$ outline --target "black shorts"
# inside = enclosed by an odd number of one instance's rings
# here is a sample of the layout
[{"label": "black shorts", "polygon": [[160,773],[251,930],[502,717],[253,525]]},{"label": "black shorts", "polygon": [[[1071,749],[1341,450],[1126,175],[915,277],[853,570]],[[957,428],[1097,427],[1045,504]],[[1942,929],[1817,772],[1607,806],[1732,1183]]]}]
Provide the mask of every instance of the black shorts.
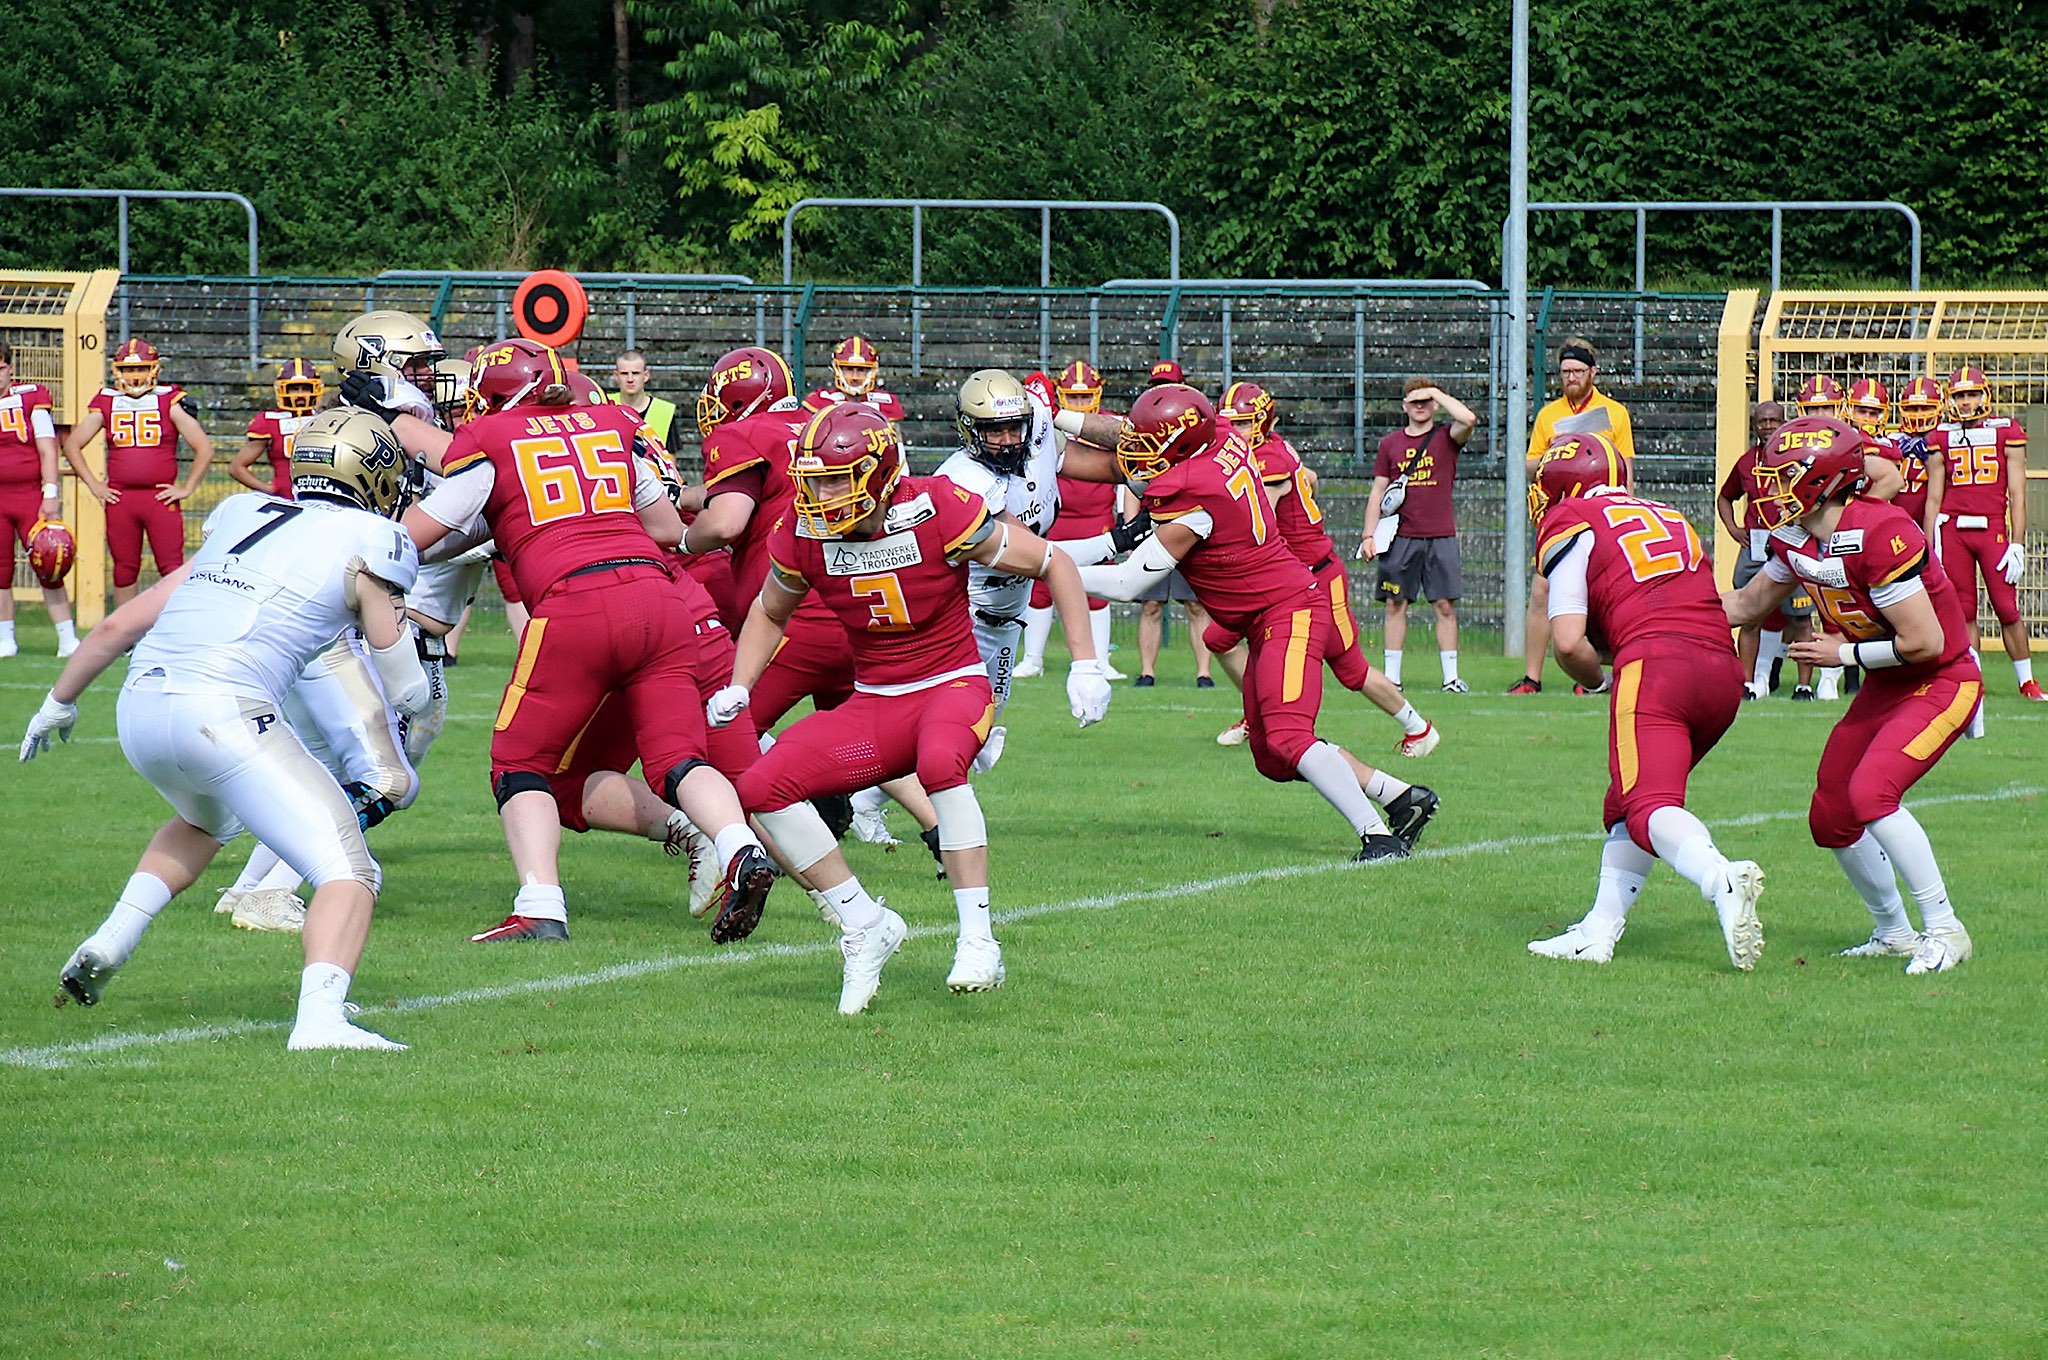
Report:
[{"label": "black shorts", "polygon": [[1455,536],[1434,538],[1412,538],[1397,536],[1386,552],[1378,557],[1378,594],[1383,602],[1454,601],[1462,596],[1462,558],[1458,540]]},{"label": "black shorts", "polygon": [[1138,602],[1162,602],[1166,601],[1191,602],[1196,600],[1195,593],[1178,570],[1171,572],[1136,596]]}]

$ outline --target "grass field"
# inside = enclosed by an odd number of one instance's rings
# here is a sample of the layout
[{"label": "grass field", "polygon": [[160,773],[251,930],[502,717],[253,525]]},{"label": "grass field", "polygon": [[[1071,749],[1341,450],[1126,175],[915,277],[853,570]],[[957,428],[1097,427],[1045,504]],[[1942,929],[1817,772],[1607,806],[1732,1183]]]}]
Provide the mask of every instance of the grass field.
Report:
[{"label": "grass field", "polygon": [[[1764,863],[1766,952],[1755,975],[1732,973],[1709,907],[1668,872],[1653,880],[1611,967],[1534,960],[1522,946],[1582,913],[1596,868],[1605,707],[1599,700],[1500,697],[1514,665],[1467,653],[1472,696],[1438,696],[1427,650],[1410,661],[1420,703],[1446,733],[1437,755],[1398,771],[1434,785],[1445,804],[1416,862],[1356,871],[1343,862],[1355,844],[1312,792],[1257,779],[1245,751],[1215,746],[1235,696],[1195,690],[1177,647],[1150,692],[1120,686],[1108,724],[1072,731],[1056,677],[1022,683],[1003,765],[982,783],[1011,985],[983,998],[946,994],[953,909],[921,848],[850,847],[856,869],[916,926],[868,1017],[838,1018],[835,942],[799,894],[781,889],[753,939],[717,952],[683,910],[684,872],[647,842],[584,836],[565,850],[574,940],[565,946],[469,946],[463,937],[502,916],[512,887],[482,768],[489,719],[511,647],[497,632],[471,639],[419,805],[374,835],[389,883],[354,995],[409,1054],[287,1054],[298,967],[296,940],[235,932],[208,908],[245,853],[239,847],[163,917],[97,1009],[51,1008],[57,968],[100,919],[164,809],[113,744],[114,675],[87,697],[76,743],[4,776],[9,911],[0,935],[0,1096],[14,1112],[0,1212],[0,1355],[235,1356],[2015,1356],[2047,1354],[2048,1099],[2043,715],[2024,711],[1995,658],[1990,737],[1958,747],[1915,794],[1980,957],[1953,975],[1907,980],[1896,964],[1833,959],[1869,922],[1803,817],[1831,706],[1752,705],[1695,782],[1693,802],[1729,854]],[[17,734],[56,670],[45,626],[25,624],[23,657],[0,665],[0,731]],[[1326,705],[1324,733],[1377,759],[1394,727],[1341,692]]]}]

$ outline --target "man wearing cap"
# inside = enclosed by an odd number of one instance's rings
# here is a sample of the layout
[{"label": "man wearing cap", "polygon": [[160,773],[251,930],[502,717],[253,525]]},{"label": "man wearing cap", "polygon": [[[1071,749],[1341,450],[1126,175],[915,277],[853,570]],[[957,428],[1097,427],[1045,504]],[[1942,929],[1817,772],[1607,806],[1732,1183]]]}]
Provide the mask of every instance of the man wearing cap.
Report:
[{"label": "man wearing cap", "polygon": [[[1629,465],[1632,486],[1635,455],[1632,424],[1627,408],[1597,389],[1598,360],[1591,342],[1576,335],[1564,341],[1559,350],[1557,372],[1563,394],[1540,409],[1526,449],[1526,464],[1532,477],[1544,451],[1559,436],[1591,432],[1604,434]],[[1506,692],[1517,695],[1541,693],[1543,668],[1549,645],[1548,583],[1545,577],[1532,573],[1525,630],[1525,674]]]}]

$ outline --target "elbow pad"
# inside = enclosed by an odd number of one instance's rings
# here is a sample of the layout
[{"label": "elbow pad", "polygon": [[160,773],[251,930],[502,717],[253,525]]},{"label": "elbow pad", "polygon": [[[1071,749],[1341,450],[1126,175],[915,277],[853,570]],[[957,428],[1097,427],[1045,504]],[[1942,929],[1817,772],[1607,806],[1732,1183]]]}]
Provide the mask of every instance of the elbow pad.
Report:
[{"label": "elbow pad", "polygon": [[415,626],[408,621],[401,629],[397,640],[388,648],[369,647],[370,658],[383,685],[387,701],[409,719],[425,712],[431,702],[432,688],[420,660]]}]

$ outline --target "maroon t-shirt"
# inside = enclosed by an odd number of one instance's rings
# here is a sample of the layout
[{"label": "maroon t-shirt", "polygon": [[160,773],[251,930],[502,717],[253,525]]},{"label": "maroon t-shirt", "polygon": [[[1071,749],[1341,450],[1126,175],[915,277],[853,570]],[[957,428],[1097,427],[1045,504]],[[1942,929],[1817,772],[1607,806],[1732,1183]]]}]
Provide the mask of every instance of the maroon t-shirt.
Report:
[{"label": "maroon t-shirt", "polygon": [[1428,435],[1411,435],[1401,429],[1380,438],[1373,476],[1397,480],[1418,447],[1423,450],[1410,474],[1396,536],[1406,538],[1442,538],[1456,536],[1453,491],[1460,445],[1452,439],[1448,425],[1437,425]]}]

